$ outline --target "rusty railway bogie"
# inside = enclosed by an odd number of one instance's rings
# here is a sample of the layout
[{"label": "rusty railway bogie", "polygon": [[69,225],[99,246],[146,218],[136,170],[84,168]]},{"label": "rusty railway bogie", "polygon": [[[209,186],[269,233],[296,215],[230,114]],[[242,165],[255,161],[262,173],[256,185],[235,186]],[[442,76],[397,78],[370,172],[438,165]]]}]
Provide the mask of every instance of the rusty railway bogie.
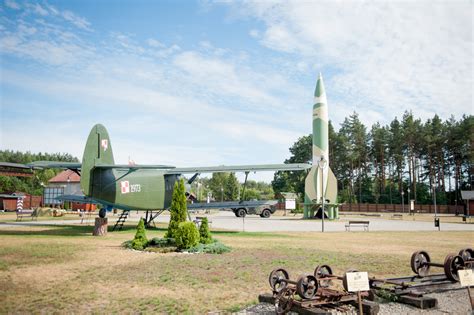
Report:
[{"label": "rusty railway bogie", "polygon": [[[458,270],[464,269],[465,263],[463,257],[460,255],[451,254],[446,256],[443,264],[431,262],[431,259],[429,255],[426,251],[417,251],[412,254],[411,259],[411,267],[414,272],[420,277],[425,277],[429,275],[430,267],[438,267],[443,268],[445,274],[448,279],[454,282],[459,281]],[[469,253],[464,254],[468,255]]]},{"label": "rusty railway bogie", "polygon": [[288,286],[290,283],[293,287],[290,289],[294,289],[299,296],[303,299],[312,299],[316,294],[319,288],[317,280],[313,275],[300,275],[296,281],[290,280],[288,272],[284,269],[280,268],[274,270],[270,273],[269,280],[270,285],[272,289],[275,294],[279,294],[285,290],[289,289]]}]

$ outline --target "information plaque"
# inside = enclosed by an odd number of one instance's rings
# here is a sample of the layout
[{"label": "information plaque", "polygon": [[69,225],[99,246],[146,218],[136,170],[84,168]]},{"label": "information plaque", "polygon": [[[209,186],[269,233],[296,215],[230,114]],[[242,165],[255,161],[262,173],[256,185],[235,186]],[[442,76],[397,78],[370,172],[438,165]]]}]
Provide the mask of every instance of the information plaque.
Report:
[{"label": "information plaque", "polygon": [[468,269],[464,270],[458,270],[458,274],[461,286],[465,287],[474,286],[474,274],[472,269]]},{"label": "information plaque", "polygon": [[349,272],[351,273],[346,273],[347,287],[347,291],[351,292],[366,291],[370,290],[368,277],[368,273],[366,272]]}]

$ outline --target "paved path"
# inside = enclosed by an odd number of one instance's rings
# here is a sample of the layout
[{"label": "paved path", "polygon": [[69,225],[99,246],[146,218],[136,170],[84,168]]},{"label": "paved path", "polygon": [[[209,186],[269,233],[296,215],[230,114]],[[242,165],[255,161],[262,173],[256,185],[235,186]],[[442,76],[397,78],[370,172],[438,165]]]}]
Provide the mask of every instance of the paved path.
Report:
[{"label": "paved path", "polygon": [[[288,217],[276,216],[266,219],[254,215],[248,216],[244,219],[235,217],[233,213],[221,211],[215,214],[207,215],[212,222],[211,227],[215,228],[238,231],[259,232],[268,232],[289,231],[296,232],[321,231],[322,224],[321,220],[303,220],[299,217],[287,216]],[[369,231],[436,231],[433,221],[429,222],[402,220],[391,220],[380,218],[369,217],[363,218],[352,218],[350,216],[334,221],[325,220],[325,231],[332,232],[338,232],[345,231],[345,225],[348,220],[361,220],[370,221]],[[28,226],[43,225],[61,225],[80,224],[81,220],[52,220],[48,221],[31,221],[0,223],[0,229],[5,228],[14,227],[20,225]],[[474,224],[450,223],[445,223],[441,222],[441,231],[470,231],[474,232]],[[164,213],[157,218],[156,222],[169,222],[169,215]],[[134,210],[129,221],[138,221],[143,212],[138,213]],[[118,216],[110,216],[109,221],[111,225],[117,220]],[[88,220],[85,224],[93,225],[93,220]],[[353,231],[364,230],[361,228],[353,228]],[[197,214],[197,216],[205,216],[202,214]]]}]

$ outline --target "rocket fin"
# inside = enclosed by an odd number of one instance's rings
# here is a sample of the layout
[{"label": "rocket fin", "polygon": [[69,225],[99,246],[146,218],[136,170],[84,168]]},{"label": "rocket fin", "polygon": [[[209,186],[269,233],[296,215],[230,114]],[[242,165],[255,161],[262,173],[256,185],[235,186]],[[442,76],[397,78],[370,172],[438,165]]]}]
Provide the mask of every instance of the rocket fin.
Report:
[{"label": "rocket fin", "polygon": [[[307,176],[305,180],[305,203],[321,202],[321,188],[322,190],[320,168],[316,166],[313,166]],[[337,180],[331,168],[329,168],[325,177],[326,181],[324,185],[325,194],[325,200],[328,200],[329,203],[336,203],[337,199]]]}]

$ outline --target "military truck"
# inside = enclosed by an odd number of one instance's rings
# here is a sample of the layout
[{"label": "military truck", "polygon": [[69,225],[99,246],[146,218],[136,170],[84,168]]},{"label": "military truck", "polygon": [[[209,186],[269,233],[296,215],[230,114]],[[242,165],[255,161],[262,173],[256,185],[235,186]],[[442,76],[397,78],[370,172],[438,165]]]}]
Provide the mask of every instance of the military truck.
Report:
[{"label": "military truck", "polygon": [[265,218],[269,218],[276,210],[276,205],[277,201],[275,200],[270,200],[265,203],[260,205],[240,205],[237,207],[232,207],[231,209],[237,217],[244,217],[247,215],[260,215],[260,217]]}]

